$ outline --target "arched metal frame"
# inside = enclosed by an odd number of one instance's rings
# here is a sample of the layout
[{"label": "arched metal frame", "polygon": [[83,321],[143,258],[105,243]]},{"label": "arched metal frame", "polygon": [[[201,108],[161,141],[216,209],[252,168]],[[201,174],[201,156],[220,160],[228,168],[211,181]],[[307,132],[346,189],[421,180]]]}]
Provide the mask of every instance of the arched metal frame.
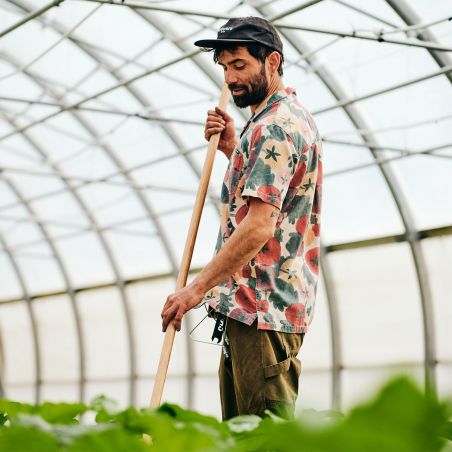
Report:
[{"label": "arched metal frame", "polygon": [[[411,212],[404,193],[390,164],[378,159],[382,148],[376,136],[369,132],[362,135],[393,197],[405,230],[404,236],[409,247],[416,272],[421,303],[424,332],[424,364],[426,389],[434,393],[436,358],[431,294],[425,258],[420,245],[420,236],[415,227]],[[301,55],[308,55],[305,61],[337,101],[335,108],[341,108],[357,129],[371,130],[357,102],[351,102],[343,86],[325,66],[316,64],[316,55],[303,40],[287,27],[279,29],[281,33]],[[115,284],[120,293],[125,317],[129,352],[130,404],[135,402],[135,382],[137,378],[133,328],[128,298],[125,289],[125,282],[121,277],[117,264],[100,227],[70,182],[65,179],[57,166],[51,167],[64,183],[89,220],[92,229],[97,235],[110,263],[115,279]],[[332,332],[332,405],[339,409],[341,402],[341,371],[343,367],[338,309],[331,268],[328,257],[329,249],[322,249],[322,273],[325,284]],[[151,204],[134,186],[133,178],[130,173],[115,156],[114,150],[104,144],[99,144],[134,191],[143,208],[154,225],[162,242],[172,269],[173,277],[177,274],[178,263],[169,240]],[[78,334],[80,366],[80,399],[84,399],[84,388],[86,381],[84,348],[82,326],[73,288],[63,262],[44,225],[37,219],[36,224],[45,238],[60,269],[71,301]],[[0,235],[0,243],[8,257],[22,289],[23,298],[27,303],[32,329],[36,357],[35,368],[36,372],[35,393],[36,402],[40,399],[41,371],[38,327],[32,309],[32,294],[28,293],[19,267],[6,241]],[[141,106],[149,107],[149,101],[113,67],[87,44],[68,36],[69,40],[117,80]],[[445,74],[452,82],[452,58],[446,53],[432,50],[438,41],[428,29],[419,33],[419,38],[432,45],[427,50],[440,68],[447,70]],[[30,74],[22,72],[38,85],[61,106],[61,111],[68,111],[94,140],[97,136],[96,131],[75,109],[63,104],[56,94],[45,84],[41,83]],[[385,0],[407,25],[420,23],[420,18],[405,0]],[[181,58],[190,58],[219,88],[222,82],[208,65],[196,57],[196,52],[186,47],[182,41],[174,43],[184,54]],[[271,6],[267,5],[263,7],[254,6],[258,13],[275,21],[319,2],[319,0],[306,3],[276,16]],[[187,380],[187,405],[192,407],[193,401],[192,383],[195,372],[193,365],[194,358],[190,340],[187,340],[188,369]],[[141,9],[132,10],[164,36],[168,25],[162,23],[148,11]],[[27,128],[34,126],[19,127],[11,119],[4,115],[12,127],[25,138],[38,154],[45,156],[45,151],[27,133]],[[160,127],[173,143],[176,149],[184,149],[184,144],[170,123],[160,122]],[[11,181],[5,178],[8,185],[32,216],[36,218],[29,201],[25,199]],[[22,12],[33,15],[32,8],[23,0],[8,0]],[[199,168],[189,155],[181,153],[196,176],[200,175]],[[63,36],[66,31],[63,26],[53,22],[52,29]],[[9,62],[19,69],[21,64],[8,55]],[[56,6],[62,2],[55,1],[50,7]],[[211,18],[228,17],[221,14]],[[36,13],[35,20],[43,20]]]}]

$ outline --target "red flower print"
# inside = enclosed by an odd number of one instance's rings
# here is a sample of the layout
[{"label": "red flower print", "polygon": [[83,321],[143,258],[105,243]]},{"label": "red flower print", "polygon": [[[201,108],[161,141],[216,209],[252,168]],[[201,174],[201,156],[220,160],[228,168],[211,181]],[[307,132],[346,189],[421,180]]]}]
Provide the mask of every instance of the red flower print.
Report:
[{"label": "red flower print", "polygon": [[259,322],[258,325],[258,329],[265,330],[272,330],[272,326],[270,324],[263,322]]},{"label": "red flower print", "polygon": [[280,190],[273,186],[262,186],[258,188],[257,193],[258,197],[262,199],[263,201],[279,207],[281,199]]},{"label": "red flower print", "polygon": [[235,308],[229,312],[229,317],[236,319],[242,315],[243,315],[243,310],[240,308]]},{"label": "red flower print", "polygon": [[317,186],[314,195],[313,203],[312,208],[312,212],[318,214],[320,213],[321,201],[321,196],[322,188],[321,186]]},{"label": "red flower print", "polygon": [[242,269],[242,274],[244,278],[250,278],[251,276],[251,269],[250,265],[246,264]]},{"label": "red flower print", "polygon": [[273,237],[267,242],[261,250],[256,257],[256,262],[262,265],[274,265],[280,259],[281,255],[281,246],[279,242]]},{"label": "red flower print", "polygon": [[312,273],[313,273],[318,276],[319,256],[319,247],[318,247],[310,249],[306,252],[305,256],[305,260],[308,266]]},{"label": "red flower print", "polygon": [[258,311],[264,312],[268,312],[268,310],[269,304],[267,300],[261,300],[257,301],[257,306],[256,306]]},{"label": "red flower print", "polygon": [[290,182],[289,186],[292,187],[296,187],[300,186],[301,183],[303,178],[306,173],[306,164],[303,162],[298,164],[294,174]]},{"label": "red flower print", "polygon": [[262,126],[256,126],[253,130],[251,137],[251,144],[254,145],[255,143],[260,141],[262,134]]},{"label": "red flower print", "polygon": [[309,216],[308,215],[304,215],[297,220],[296,225],[296,230],[300,235],[304,236],[306,232],[309,220]]},{"label": "red flower print", "polygon": [[233,160],[233,166],[234,170],[239,171],[241,171],[243,167],[244,161],[242,154],[238,154],[234,153]]},{"label": "red flower print", "polygon": [[[323,175],[323,167],[322,160],[319,159],[318,161],[317,176],[317,185],[322,185]],[[316,148],[317,150],[317,147]]]},{"label": "red flower print", "polygon": [[301,326],[304,324],[305,314],[305,308],[303,304],[296,303],[291,305],[286,309],[285,314],[286,319],[296,328]]},{"label": "red flower print", "polygon": [[235,215],[235,219],[237,224],[241,224],[240,223],[246,215],[249,209],[247,205],[245,204],[237,211]]},{"label": "red flower print", "polygon": [[317,223],[312,226],[312,230],[315,236],[318,237],[320,236],[320,225],[321,224]]},{"label": "red flower print", "polygon": [[249,312],[256,312],[256,296],[254,290],[244,285],[239,285],[235,295],[237,303],[244,309]]}]

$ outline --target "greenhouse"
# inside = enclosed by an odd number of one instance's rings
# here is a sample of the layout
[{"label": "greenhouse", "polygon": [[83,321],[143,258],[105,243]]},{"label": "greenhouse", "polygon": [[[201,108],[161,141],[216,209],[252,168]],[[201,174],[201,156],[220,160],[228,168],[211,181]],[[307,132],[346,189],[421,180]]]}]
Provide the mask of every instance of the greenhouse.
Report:
[{"label": "greenhouse", "polygon": [[[452,395],[452,87],[452,6],[449,0],[371,0],[243,0],[239,1],[125,0],[0,0],[0,398],[33,404],[56,402],[88,403],[100,393],[117,401],[120,407],[149,405],[163,343],[161,311],[168,295],[174,292],[208,146],[204,134],[207,111],[217,106],[224,81],[223,68],[213,62],[213,54],[193,45],[198,39],[215,38],[220,27],[231,18],[253,16],[265,18],[276,27],[284,46],[284,86],[295,88],[299,100],[313,116],[323,140],[323,187],[320,270],[314,317],[298,356],[302,364],[297,410],[347,410],[371,395],[394,375],[406,375],[443,401]],[[221,419],[218,371],[221,347],[209,340],[215,324],[202,306],[184,315],[181,331],[176,334],[162,400]],[[229,160],[217,151],[190,267],[189,281],[212,259],[218,234],[222,183]],[[247,108],[238,108],[231,99],[226,107],[239,135],[251,115]]]}]

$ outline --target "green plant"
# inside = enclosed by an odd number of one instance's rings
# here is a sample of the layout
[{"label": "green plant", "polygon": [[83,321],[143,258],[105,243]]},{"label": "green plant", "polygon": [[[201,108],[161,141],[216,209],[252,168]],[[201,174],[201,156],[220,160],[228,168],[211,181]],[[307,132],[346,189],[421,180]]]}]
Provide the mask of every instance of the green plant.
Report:
[{"label": "green plant", "polygon": [[[76,452],[191,451],[226,451],[243,452],[247,451],[348,452],[405,452],[451,450],[452,424],[448,419],[452,412],[450,404],[440,403],[424,396],[414,384],[405,378],[398,378],[385,385],[374,399],[353,409],[345,416],[340,413],[305,411],[295,421],[287,422],[270,413],[264,420],[256,416],[241,416],[226,422],[169,404],[162,405],[158,410],[129,408],[120,411],[110,399],[98,397],[90,404],[46,403],[35,405],[0,400],[0,450],[7,452],[50,452],[59,451]],[[95,413],[95,425],[81,425],[79,419],[89,412]],[[142,437],[145,432],[153,438],[151,443],[144,441]]]}]

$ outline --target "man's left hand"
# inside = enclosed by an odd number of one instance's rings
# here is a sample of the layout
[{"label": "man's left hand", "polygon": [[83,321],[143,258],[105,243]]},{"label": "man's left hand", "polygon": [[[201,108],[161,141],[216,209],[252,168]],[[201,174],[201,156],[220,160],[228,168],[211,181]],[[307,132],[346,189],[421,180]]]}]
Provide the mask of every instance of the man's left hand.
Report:
[{"label": "man's left hand", "polygon": [[162,331],[165,332],[170,322],[174,320],[175,330],[180,331],[181,327],[181,323],[183,315],[199,303],[204,295],[204,292],[201,292],[191,285],[191,284],[183,288],[168,296],[165,304],[162,310],[161,316],[162,318]]}]

